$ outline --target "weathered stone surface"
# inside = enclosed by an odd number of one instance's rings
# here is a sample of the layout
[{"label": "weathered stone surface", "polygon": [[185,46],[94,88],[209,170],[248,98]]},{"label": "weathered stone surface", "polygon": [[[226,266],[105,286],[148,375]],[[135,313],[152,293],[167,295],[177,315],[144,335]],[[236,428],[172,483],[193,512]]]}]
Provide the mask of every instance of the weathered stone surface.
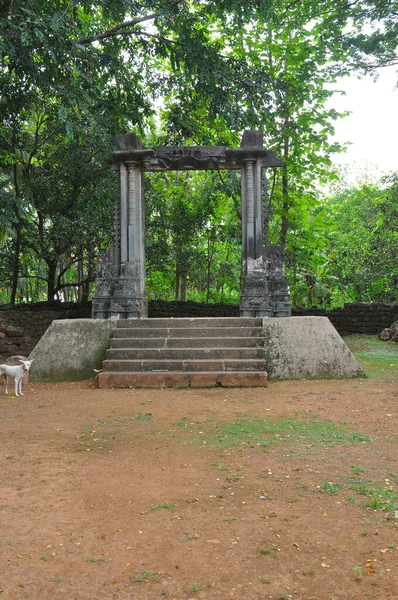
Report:
[{"label": "weathered stone surface", "polygon": [[267,387],[267,377],[266,373],[225,373],[221,372],[197,373],[128,373],[123,372],[119,373],[107,373],[101,372],[98,377],[100,388],[164,388],[169,387],[176,388],[198,388],[221,387]]},{"label": "weathered stone surface", "polygon": [[[269,379],[338,378],[364,376],[362,369],[328,319],[324,317],[292,317],[284,318],[263,319],[264,359],[235,359],[177,361],[145,360],[129,361],[103,361],[112,333],[118,331],[116,321],[83,319],[54,321],[29,357],[34,359],[31,370],[32,381],[55,381],[80,380],[94,377],[94,369],[100,369],[102,365],[115,368],[114,372],[103,372],[98,375],[101,387],[161,387],[207,387],[215,385],[229,387],[262,386],[266,384],[267,372]],[[217,330],[220,340],[232,328],[222,327]],[[204,330],[194,326],[191,330],[193,336]],[[174,330],[182,332],[183,328],[177,326]],[[149,347],[153,338],[148,338]],[[141,328],[131,328],[136,332]],[[257,338],[253,336],[253,342],[257,342]],[[217,331],[212,326],[210,331]],[[146,331],[157,331],[151,328]],[[250,320],[242,319],[243,323]]]},{"label": "weathered stone surface", "polygon": [[284,252],[282,247],[274,246],[269,246],[262,249],[262,256],[255,259],[248,257],[245,262],[246,272],[243,278],[243,289],[240,302],[240,311],[242,316],[247,317],[286,317],[291,316],[289,291],[288,290],[287,279],[284,272]]},{"label": "weathered stone surface", "polygon": [[95,376],[94,369],[101,369],[109,343],[111,335],[117,324],[112,320],[76,319],[69,320],[55,320],[51,325],[30,354],[29,359],[34,359],[30,372],[31,381],[51,382],[64,381],[77,381],[91,378]]},{"label": "weathered stone surface", "polygon": [[384,341],[388,341],[390,338],[391,330],[390,328],[386,328],[382,330],[378,336],[380,340]]},{"label": "weathered stone surface", "polygon": [[265,387],[268,383],[268,379],[267,374],[264,370],[263,372],[227,373],[223,374],[221,378],[221,383],[222,387]]},{"label": "weathered stone surface", "polygon": [[98,379],[100,388],[163,388],[167,387],[176,388],[186,388],[190,387],[189,382],[189,375],[184,373],[123,373],[125,372],[118,373],[114,372],[112,373],[100,373]]},{"label": "weathered stone surface", "polygon": [[328,319],[324,317],[290,317],[282,318],[264,319],[263,324],[265,343],[266,370],[270,379],[316,379],[365,377],[364,372],[347,346]]},{"label": "weathered stone surface", "polygon": [[[145,225],[142,177],[144,172],[170,170],[207,170],[242,169],[241,203],[242,207],[242,270],[244,282],[241,310],[241,316],[290,316],[289,294],[283,270],[283,260],[280,266],[281,249],[263,246],[269,235],[262,232],[263,220],[268,220],[268,212],[265,208],[267,192],[265,167],[282,166],[282,161],[277,160],[273,152],[266,150],[263,144],[263,133],[258,130],[245,130],[240,148],[227,148],[220,146],[164,146],[145,150],[136,134],[123,134],[116,137],[116,149],[107,159],[114,170],[119,172],[120,190],[120,201],[115,207],[114,246],[100,258],[92,315],[98,319],[147,318],[148,312],[145,289]],[[259,270],[251,264],[258,259],[262,262]]]}]

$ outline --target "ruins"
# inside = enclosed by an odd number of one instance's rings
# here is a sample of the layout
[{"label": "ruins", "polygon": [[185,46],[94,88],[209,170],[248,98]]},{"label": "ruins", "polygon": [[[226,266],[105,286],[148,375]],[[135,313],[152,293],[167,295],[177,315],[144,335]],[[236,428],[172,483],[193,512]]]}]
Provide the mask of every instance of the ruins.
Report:
[{"label": "ruins", "polygon": [[240,316],[245,317],[287,317],[291,315],[289,294],[284,268],[284,252],[282,247],[268,245],[268,216],[266,208],[267,181],[265,173],[266,168],[282,166],[282,161],[264,147],[262,132],[255,130],[245,130],[239,148],[229,148],[221,146],[166,146],[144,149],[140,140],[135,134],[124,134],[116,136],[116,149],[107,157],[111,168],[119,173],[120,189],[120,201],[115,207],[114,245],[99,259],[96,293],[92,303],[92,316],[97,319],[147,318],[148,312],[145,284],[145,226],[143,173],[170,170],[241,170],[242,234],[242,286],[240,302]]}]

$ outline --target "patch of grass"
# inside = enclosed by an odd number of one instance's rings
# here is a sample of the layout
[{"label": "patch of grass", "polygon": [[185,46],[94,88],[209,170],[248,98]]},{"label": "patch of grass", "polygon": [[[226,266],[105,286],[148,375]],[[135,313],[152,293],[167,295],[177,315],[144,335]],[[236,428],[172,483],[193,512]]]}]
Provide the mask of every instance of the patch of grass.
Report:
[{"label": "patch of grass", "polygon": [[212,588],[213,586],[213,584],[212,583],[208,583],[203,586],[198,586],[198,585],[194,583],[190,588],[190,592],[193,593],[198,593],[203,590],[206,589]]},{"label": "patch of grass", "polygon": [[398,509],[398,493],[390,483],[391,480],[395,482],[394,474],[389,474],[389,477],[373,482],[368,480],[364,480],[357,477],[350,477],[341,480],[341,486],[354,492],[348,499],[349,502],[355,502],[357,498],[354,494],[366,497],[365,506],[370,509],[376,511],[384,511],[393,516]]},{"label": "patch of grass", "polygon": [[105,562],[105,558],[101,557],[90,557],[89,562],[92,563],[98,564],[103,563]]},{"label": "patch of grass", "polygon": [[100,426],[104,426],[110,424],[122,425],[130,422],[135,420],[135,417],[115,417],[117,418],[109,419],[99,419],[98,421]]},{"label": "patch of grass", "polygon": [[332,482],[323,482],[320,487],[323,492],[332,495],[338,494],[341,488],[341,487],[338,483]]},{"label": "patch of grass", "polygon": [[153,420],[153,416],[152,413],[139,413],[135,418],[135,420],[140,421],[149,421]]},{"label": "patch of grass", "polygon": [[363,570],[362,566],[354,566],[353,569],[355,577],[356,580],[360,580],[362,577],[362,570]]},{"label": "patch of grass", "polygon": [[185,538],[185,542],[189,542],[199,538],[199,535],[197,534],[188,532],[184,532]]},{"label": "patch of grass", "polygon": [[234,483],[242,479],[243,477],[244,476],[238,473],[233,473],[235,474],[226,477],[226,480],[230,483]]},{"label": "patch of grass", "polygon": [[369,441],[369,436],[334,424],[328,421],[301,419],[285,419],[265,420],[258,418],[246,418],[230,423],[217,424],[209,436],[209,441],[222,447],[227,448],[242,446],[253,448],[270,446],[279,443],[294,443],[298,442],[309,443],[316,447],[330,447],[338,444],[347,446]]},{"label": "patch of grass", "polygon": [[273,545],[264,547],[266,546],[259,547],[259,549],[258,550],[261,555],[270,555],[272,552],[277,551],[277,546]]},{"label": "patch of grass", "polygon": [[136,583],[140,583],[147,580],[155,581],[159,581],[161,577],[159,572],[145,571],[143,571],[134,578],[134,582]]},{"label": "patch of grass", "polygon": [[346,336],[344,340],[358,361],[368,377],[375,378],[386,378],[398,380],[398,345],[389,341],[385,342],[381,340],[375,335],[373,336],[361,334]]},{"label": "patch of grass", "polygon": [[77,452],[84,452],[98,449],[103,451],[110,448],[109,442],[109,438],[115,437],[113,432],[108,432],[100,433],[94,428],[90,425],[86,425],[82,427],[80,436],[78,436],[80,442],[76,449]]},{"label": "patch of grass", "polygon": [[166,502],[159,503],[152,505],[151,510],[152,511],[160,510],[161,509],[165,509],[173,511],[175,510],[175,504],[170,502],[168,502],[164,501]]},{"label": "patch of grass", "polygon": [[362,467],[354,465],[351,468],[353,473],[356,474],[361,474],[366,472],[366,469]]}]

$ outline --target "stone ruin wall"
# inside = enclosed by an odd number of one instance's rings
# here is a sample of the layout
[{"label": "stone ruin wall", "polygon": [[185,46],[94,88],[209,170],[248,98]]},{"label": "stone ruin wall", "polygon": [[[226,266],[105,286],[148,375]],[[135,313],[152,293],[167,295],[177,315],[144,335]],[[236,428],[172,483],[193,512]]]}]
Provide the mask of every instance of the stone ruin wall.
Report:
[{"label": "stone ruin wall", "polygon": [[[5,307],[0,307],[0,362],[4,361],[9,357],[16,354],[28,356],[53,320],[60,319],[91,318],[91,304],[84,307],[77,307],[73,305],[63,305],[51,308],[45,305],[31,306],[22,306],[12,309]],[[378,334],[385,328],[390,327],[393,322],[398,320],[398,303],[393,305],[350,303],[341,308],[327,310],[318,308],[296,309],[292,310],[292,316],[327,316],[341,336],[355,333]],[[239,305],[217,304],[208,305],[192,302],[179,302],[149,301],[149,318],[185,317],[239,317]]]}]

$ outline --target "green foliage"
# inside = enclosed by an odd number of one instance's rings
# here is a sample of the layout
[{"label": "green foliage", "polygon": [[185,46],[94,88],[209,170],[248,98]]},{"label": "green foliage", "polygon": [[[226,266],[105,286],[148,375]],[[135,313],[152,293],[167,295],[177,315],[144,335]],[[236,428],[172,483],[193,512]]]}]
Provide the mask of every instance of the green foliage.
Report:
[{"label": "green foliage", "polygon": [[376,336],[371,336],[360,334],[348,336],[344,339],[368,377],[388,379],[394,381],[398,380],[398,348],[396,343],[389,341],[388,342],[382,341]]},{"label": "green foliage", "polygon": [[183,173],[164,173],[148,176],[146,190],[146,212],[148,279],[147,288],[149,298],[206,301],[237,302],[240,289],[240,247],[241,227],[236,207],[240,197],[235,173],[193,172],[188,171]]},{"label": "green foliage", "polygon": [[326,421],[312,420],[302,420],[294,419],[266,421],[261,419],[251,418],[239,419],[233,423],[216,425],[209,439],[225,448],[241,446],[250,447],[265,447],[277,443],[295,443],[299,441],[312,444],[317,447],[331,447],[337,444],[344,445],[351,445],[369,441],[368,436],[338,426]]},{"label": "green foliage", "polygon": [[[369,217],[369,236],[359,227],[366,255],[350,279],[350,264],[358,258],[357,248],[347,248],[334,257],[336,239],[342,247],[344,234],[337,233],[345,226],[336,201],[332,220],[319,201],[317,186],[336,177],[331,167],[331,156],[342,149],[329,141],[334,121],[342,115],[325,105],[332,95],[328,85],[353,68],[365,70],[395,62],[397,43],[395,5],[374,0],[350,3],[341,1],[237,0],[102,0],[94,4],[86,0],[69,3],[64,0],[17,2],[6,0],[0,6],[0,280],[0,302],[60,298],[86,300],[91,294],[97,254],[110,244],[113,202],[117,197],[117,184],[104,162],[114,134],[133,130],[149,144],[200,144],[237,145],[244,128],[263,129],[266,145],[284,159],[284,167],[270,173],[268,207],[270,222],[264,242],[286,245],[288,275],[294,304],[329,304],[357,298],[394,301],[396,294],[393,224],[396,184],[391,183],[391,201],[386,197],[382,223],[380,205],[375,201]],[[237,302],[240,289],[239,183],[234,173],[208,174],[157,176],[149,180],[147,199],[148,295],[152,298]],[[358,211],[369,206],[364,194],[358,200]],[[358,239],[351,235],[345,241],[357,246]],[[364,264],[378,255],[370,269]]]},{"label": "green foliage", "polygon": [[336,226],[330,236],[330,241],[333,246],[332,260],[334,264],[333,270],[348,298],[352,300],[365,302],[376,301],[391,303],[398,301],[398,176],[394,175],[381,181],[379,185],[362,184],[360,187],[342,191],[328,201],[327,205]]}]

